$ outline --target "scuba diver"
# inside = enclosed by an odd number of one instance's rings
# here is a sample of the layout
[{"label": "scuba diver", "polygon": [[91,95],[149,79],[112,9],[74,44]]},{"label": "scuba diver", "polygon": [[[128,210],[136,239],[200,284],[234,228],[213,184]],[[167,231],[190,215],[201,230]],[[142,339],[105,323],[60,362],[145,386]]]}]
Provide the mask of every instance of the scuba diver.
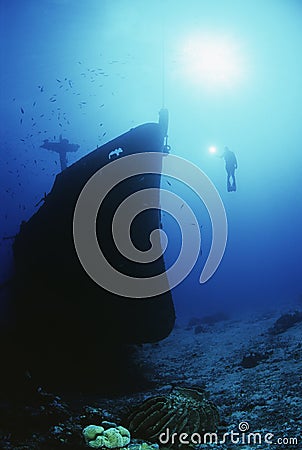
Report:
[{"label": "scuba diver", "polygon": [[236,156],[235,156],[234,152],[230,151],[228,147],[226,146],[225,145],[223,154],[220,157],[225,159],[225,163],[226,163],[225,167],[227,172],[227,192],[236,191],[236,186],[235,171],[238,167],[237,162]]}]

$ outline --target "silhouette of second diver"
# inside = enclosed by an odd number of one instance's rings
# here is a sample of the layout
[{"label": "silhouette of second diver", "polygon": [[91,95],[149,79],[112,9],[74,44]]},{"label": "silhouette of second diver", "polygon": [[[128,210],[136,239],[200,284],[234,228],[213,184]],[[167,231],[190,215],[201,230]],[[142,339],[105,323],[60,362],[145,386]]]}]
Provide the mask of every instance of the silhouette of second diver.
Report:
[{"label": "silhouette of second diver", "polygon": [[238,166],[236,157],[234,153],[226,146],[225,145],[223,154],[219,157],[224,158],[225,162],[225,166],[227,174],[227,191],[229,192],[236,191],[237,187],[236,185],[235,170],[236,170]]}]

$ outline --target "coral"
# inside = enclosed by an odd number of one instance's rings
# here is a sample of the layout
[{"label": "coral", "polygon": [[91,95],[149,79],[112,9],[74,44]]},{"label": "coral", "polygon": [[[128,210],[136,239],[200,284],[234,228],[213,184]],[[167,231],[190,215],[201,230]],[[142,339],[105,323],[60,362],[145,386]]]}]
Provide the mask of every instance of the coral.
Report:
[{"label": "coral", "polygon": [[194,334],[199,334],[205,331],[204,329],[205,328],[200,325],[199,325],[195,327],[194,330]]},{"label": "coral", "polygon": [[302,312],[298,311],[293,312],[295,313],[290,313],[282,315],[274,324],[272,328],[269,329],[269,333],[273,335],[280,334],[284,332],[295,325],[296,324],[302,321]]},{"label": "coral", "polygon": [[201,319],[196,317],[192,317],[189,321],[187,327],[187,329],[189,329],[198,325],[200,325],[201,321]]},{"label": "coral", "polygon": [[258,352],[252,352],[249,354],[245,356],[244,355],[240,364],[243,368],[247,369],[256,367],[258,364],[266,360],[271,356],[273,352],[269,351],[264,353],[263,354]]},{"label": "coral", "polygon": [[189,321],[187,327],[188,330],[194,327],[202,325],[214,325],[217,323],[224,321],[229,320],[229,316],[225,313],[223,312],[219,312],[214,314],[202,317],[192,317]]},{"label": "coral", "polygon": [[157,442],[160,434],[164,432],[169,428],[170,433],[186,433],[191,434],[196,432],[202,434],[206,432],[215,430],[219,420],[219,416],[217,408],[206,398],[204,392],[195,388],[174,387],[167,395],[151,397],[146,400],[140,405],[133,410],[126,420],[127,426],[133,436],[140,439],[144,439],[151,442]]},{"label": "coral", "polygon": [[157,450],[159,449],[159,445],[157,444],[153,444],[145,442],[140,442],[142,443],[133,443],[129,445],[128,444],[127,450]]},{"label": "coral", "polygon": [[110,449],[121,448],[127,446],[130,442],[130,435],[129,431],[125,428],[121,426],[113,427],[106,429],[102,426],[90,425],[83,429],[83,435],[86,443],[89,447],[94,448],[105,448]]},{"label": "coral", "polygon": [[103,434],[104,430],[104,428],[100,426],[94,425],[90,425],[86,427],[85,427],[83,431],[83,434],[86,442],[87,441],[95,440],[97,436]]}]

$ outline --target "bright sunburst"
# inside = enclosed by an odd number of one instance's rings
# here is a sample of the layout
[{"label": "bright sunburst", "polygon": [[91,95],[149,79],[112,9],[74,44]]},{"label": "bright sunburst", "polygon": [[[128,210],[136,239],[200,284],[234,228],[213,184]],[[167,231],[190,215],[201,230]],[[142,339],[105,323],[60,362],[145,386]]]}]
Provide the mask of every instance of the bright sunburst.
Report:
[{"label": "bright sunburst", "polygon": [[231,39],[206,36],[207,37],[195,36],[187,40],[182,49],[182,63],[186,76],[190,78],[192,82],[197,82],[212,86],[230,86],[238,82],[241,77],[242,70],[239,52],[238,48]]}]

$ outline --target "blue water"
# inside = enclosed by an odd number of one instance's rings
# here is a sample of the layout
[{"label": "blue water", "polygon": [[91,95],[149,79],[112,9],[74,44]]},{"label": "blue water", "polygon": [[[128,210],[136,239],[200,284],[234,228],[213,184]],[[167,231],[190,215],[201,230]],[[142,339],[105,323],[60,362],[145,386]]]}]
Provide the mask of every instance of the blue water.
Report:
[{"label": "blue water", "polygon": [[[258,0],[251,2],[233,1],[114,1],[34,0],[9,2],[1,0],[0,33],[2,69],[0,73],[1,96],[0,161],[1,186],[0,237],[9,237],[17,233],[22,220],[28,220],[37,209],[35,205],[51,187],[60,170],[58,158],[52,153],[40,148],[44,139],[57,140],[60,134],[80,146],[79,152],[68,156],[70,164],[105,142],[139,124],[157,120],[159,110],[163,105],[163,74],[162,55],[164,46],[165,104],[170,113],[169,141],[173,153],[195,163],[209,176],[221,195],[228,216],[229,234],[226,251],[219,269],[205,285],[200,285],[198,279],[211,243],[211,225],[203,205],[194,204],[195,211],[201,211],[203,242],[202,255],[192,273],[173,293],[178,319],[214,310],[243,309],[248,306],[274,307],[280,303],[299,301],[302,290],[301,274],[302,226],[301,191],[302,144],[302,87],[301,82],[302,60],[302,6],[299,1]],[[182,48],[187,39],[201,34],[234,44],[236,57],[233,78],[218,84],[195,73],[196,60],[183,58]],[[226,144],[236,155],[238,160],[237,193],[226,192],[226,175],[223,161],[208,153],[209,145],[216,145],[220,152]],[[12,240],[0,240],[0,282],[4,282],[12,273]]]}]

